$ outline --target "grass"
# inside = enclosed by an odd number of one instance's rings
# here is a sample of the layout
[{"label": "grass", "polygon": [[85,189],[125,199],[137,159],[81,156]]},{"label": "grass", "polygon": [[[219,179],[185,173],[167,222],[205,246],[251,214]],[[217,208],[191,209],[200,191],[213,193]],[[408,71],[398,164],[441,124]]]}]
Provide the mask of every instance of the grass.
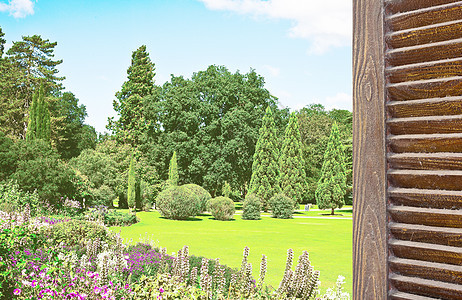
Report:
[{"label": "grass", "polygon": [[[284,271],[287,249],[292,248],[294,252],[294,265],[304,249],[309,252],[312,265],[321,272],[321,290],[324,291],[335,284],[338,274],[346,277],[345,290],[351,293],[352,287],[352,222],[350,218],[340,219],[298,218],[284,220],[265,217],[258,221],[242,220],[238,214],[233,221],[218,221],[208,214],[185,221],[175,221],[162,218],[156,210],[151,212],[141,212],[137,214],[142,221],[129,227],[110,227],[115,231],[121,231],[121,236],[126,240],[131,239],[135,242],[146,235],[152,238],[158,246],[167,247],[169,253],[175,252],[184,245],[188,245],[191,254],[211,258],[219,257],[221,262],[229,266],[239,268],[242,257],[242,251],[245,246],[251,247],[249,259],[253,266],[254,277],[258,277],[261,255],[265,254],[268,258],[268,269],[266,283],[277,287],[282,277]],[[311,213],[319,214],[324,212],[304,212],[300,215]]]}]

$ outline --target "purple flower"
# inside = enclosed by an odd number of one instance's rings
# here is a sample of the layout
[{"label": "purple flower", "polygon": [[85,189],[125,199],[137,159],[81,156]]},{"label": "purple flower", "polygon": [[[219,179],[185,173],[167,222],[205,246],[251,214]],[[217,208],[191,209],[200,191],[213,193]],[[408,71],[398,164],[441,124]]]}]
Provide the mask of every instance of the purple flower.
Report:
[{"label": "purple flower", "polygon": [[101,291],[101,289],[99,287],[95,286],[94,288],[94,292],[95,294],[99,294]]},{"label": "purple flower", "polygon": [[21,289],[15,289],[13,292],[14,295],[19,295],[21,293]]},{"label": "purple flower", "polygon": [[163,287],[162,289],[161,287],[159,290],[160,293],[163,293],[164,291]]}]

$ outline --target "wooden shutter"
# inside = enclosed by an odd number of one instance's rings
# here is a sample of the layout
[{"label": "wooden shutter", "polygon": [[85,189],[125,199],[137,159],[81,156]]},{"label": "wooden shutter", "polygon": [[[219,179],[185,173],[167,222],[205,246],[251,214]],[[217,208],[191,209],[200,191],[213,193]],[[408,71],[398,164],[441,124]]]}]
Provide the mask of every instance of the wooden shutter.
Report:
[{"label": "wooden shutter", "polygon": [[354,163],[354,299],[462,299],[462,1],[448,0],[354,0],[354,7]]}]

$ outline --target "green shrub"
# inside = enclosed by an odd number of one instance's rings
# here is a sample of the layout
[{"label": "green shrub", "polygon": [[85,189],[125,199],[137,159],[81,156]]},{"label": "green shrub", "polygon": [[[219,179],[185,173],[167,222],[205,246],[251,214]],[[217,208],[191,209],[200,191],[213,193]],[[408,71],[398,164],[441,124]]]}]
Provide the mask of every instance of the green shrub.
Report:
[{"label": "green shrub", "polygon": [[94,222],[90,222],[88,221],[72,219],[66,222],[61,222],[57,223],[52,226],[44,227],[40,228],[40,232],[47,236],[52,242],[52,244],[58,244],[62,242],[71,247],[83,244],[85,240],[89,240],[90,239],[94,240],[98,237],[102,242],[111,243],[111,237],[105,227]]},{"label": "green shrub", "polygon": [[0,184],[0,210],[7,212],[15,212],[23,210],[26,205],[29,204],[30,212],[31,216],[34,216],[43,210],[36,192],[31,193],[26,191],[21,191],[17,183],[9,182],[4,184]]},{"label": "green shrub", "polygon": [[287,219],[292,218],[292,216],[294,209],[294,205],[293,200],[289,198],[283,194],[277,194],[271,198],[269,202],[270,208],[272,212],[273,217],[279,218],[282,219]]},{"label": "green shrub", "polygon": [[217,198],[210,199],[208,202],[207,206],[208,210],[216,219],[221,220],[228,220],[232,219],[235,211],[234,203],[230,198],[222,197],[215,197]]},{"label": "green shrub", "polygon": [[115,210],[109,210],[107,214],[104,215],[104,222],[106,226],[128,226],[134,224],[138,222],[136,215],[117,211]]},{"label": "green shrub", "polygon": [[189,189],[198,197],[201,204],[201,211],[199,212],[203,212],[206,211],[207,207],[207,202],[212,198],[209,192],[202,187],[198,185],[194,184],[187,184],[182,186]]},{"label": "green shrub", "polygon": [[195,216],[200,213],[201,205],[199,198],[194,194],[192,190],[183,186],[171,186],[171,187],[161,192],[158,196],[156,200],[156,208],[160,211],[161,215],[167,218],[172,219],[184,220],[189,218]]},{"label": "green shrub", "polygon": [[255,194],[251,193],[246,196],[243,206],[243,210],[242,219],[247,220],[260,220],[261,201]]}]

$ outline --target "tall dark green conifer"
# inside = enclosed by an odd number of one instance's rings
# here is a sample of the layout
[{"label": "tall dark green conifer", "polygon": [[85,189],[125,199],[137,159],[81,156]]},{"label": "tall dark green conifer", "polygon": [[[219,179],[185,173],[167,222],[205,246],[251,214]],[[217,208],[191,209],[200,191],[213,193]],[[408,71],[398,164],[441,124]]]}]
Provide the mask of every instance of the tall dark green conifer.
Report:
[{"label": "tall dark green conifer", "polygon": [[129,208],[135,209],[136,207],[136,182],[135,163],[135,159],[133,153],[130,161],[128,177],[128,185],[127,200]]},{"label": "tall dark green conifer", "polygon": [[316,201],[320,209],[331,208],[331,214],[334,214],[334,208],[341,208],[344,204],[344,197],[346,190],[346,176],[344,152],[343,146],[340,139],[339,130],[336,122],[334,122],[331,131],[326,151],[324,155],[324,160],[321,172],[322,173],[315,193]]},{"label": "tall dark green conifer", "polygon": [[118,121],[110,117],[108,128],[114,132],[118,140],[135,146],[139,143],[140,137],[147,128],[145,117],[143,111],[143,98],[153,94],[154,86],[155,66],[151,61],[145,45],[143,45],[133,52],[132,57],[131,64],[127,71],[128,76],[128,80],[123,83],[121,91],[116,93],[116,99],[113,103],[114,110],[120,115]]},{"label": "tall dark green conifer", "polygon": [[285,131],[285,135],[282,147],[282,151],[279,160],[280,180],[279,180],[282,191],[286,196],[294,200],[294,204],[301,203],[303,195],[306,189],[306,174],[304,168],[305,163],[303,158],[301,140],[297,116],[295,112],[293,112],[290,117],[288,125]]},{"label": "tall dark green conifer", "polygon": [[172,157],[170,161],[169,170],[168,184],[172,186],[177,186],[179,181],[178,166],[177,162],[177,158],[176,151],[174,151]]},{"label": "tall dark green conifer", "polygon": [[268,202],[272,196],[282,191],[279,185],[279,170],[278,161],[279,153],[273,114],[270,107],[268,107],[262,121],[262,126],[260,130],[259,138],[257,142],[252,167],[252,174],[249,188],[249,192],[257,195],[262,201],[262,207],[266,212],[268,209]]},{"label": "tall dark green conifer", "polygon": [[51,132],[50,125],[50,115],[47,102],[44,95],[44,89],[43,85],[35,92],[33,96],[33,100],[29,110],[29,119],[28,126],[26,134],[26,139],[29,140],[42,139],[48,142],[50,141],[50,136]]}]

